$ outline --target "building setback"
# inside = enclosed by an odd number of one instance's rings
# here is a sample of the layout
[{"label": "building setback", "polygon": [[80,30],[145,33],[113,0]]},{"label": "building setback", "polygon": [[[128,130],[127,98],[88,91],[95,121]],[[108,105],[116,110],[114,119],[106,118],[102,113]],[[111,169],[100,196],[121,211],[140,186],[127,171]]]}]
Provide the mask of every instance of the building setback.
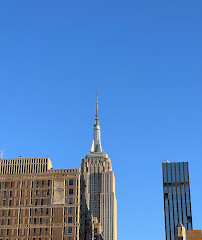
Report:
[{"label": "building setback", "polygon": [[165,227],[166,240],[175,240],[175,228],[180,221],[182,223],[186,230],[192,230],[192,218],[191,207],[190,188],[189,179],[188,162],[176,162],[172,163],[162,163],[163,177],[163,183],[164,205]]}]

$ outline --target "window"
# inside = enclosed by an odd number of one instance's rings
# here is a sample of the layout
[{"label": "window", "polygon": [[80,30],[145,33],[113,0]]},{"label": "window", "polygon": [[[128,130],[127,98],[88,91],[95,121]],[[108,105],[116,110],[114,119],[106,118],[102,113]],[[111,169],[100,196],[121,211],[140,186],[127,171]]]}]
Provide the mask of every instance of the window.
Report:
[{"label": "window", "polygon": [[48,224],[48,218],[46,218],[46,224]]},{"label": "window", "polygon": [[42,189],[41,195],[43,196],[44,194],[44,190]]},{"label": "window", "polygon": [[36,181],[36,187],[38,187],[38,181]]},{"label": "window", "polygon": [[69,189],[69,195],[72,195],[73,193],[73,189]]},{"label": "window", "polygon": [[36,218],[34,218],[34,224],[36,224]]},{"label": "window", "polygon": [[35,205],[37,205],[37,199],[35,199]]},{"label": "window", "polygon": [[44,185],[44,180],[42,180],[42,188]]},{"label": "window", "polygon": [[46,212],[47,215],[49,211],[49,210],[47,207]]},{"label": "window", "polygon": [[47,205],[49,205],[49,199],[47,199]]},{"label": "window", "polygon": [[39,235],[41,235],[42,231],[41,227],[39,230]]},{"label": "window", "polygon": [[69,186],[72,186],[73,184],[73,179],[70,179],[69,182]]},{"label": "window", "polygon": [[2,216],[4,216],[5,212],[6,211],[2,210]]},{"label": "window", "polygon": [[7,224],[8,225],[10,225],[10,219],[8,219]]},{"label": "window", "polygon": [[10,216],[10,208],[8,211],[8,216]]},{"label": "window", "polygon": [[68,227],[68,233],[72,233],[72,227]]},{"label": "window", "polygon": [[51,194],[50,193],[50,190],[48,188],[47,190],[47,195]]},{"label": "window", "polygon": [[72,207],[69,207],[68,210],[68,214],[72,214]]},{"label": "window", "polygon": [[48,180],[48,186],[50,186],[50,180]]},{"label": "window", "polygon": [[12,191],[10,191],[10,197],[12,197]]},{"label": "window", "polygon": [[38,196],[38,190],[36,190],[36,196]]},{"label": "window", "polygon": [[37,209],[34,209],[34,215],[37,215]]},{"label": "window", "polygon": [[42,218],[40,218],[40,224],[42,224]]},{"label": "window", "polygon": [[41,212],[40,212],[42,216],[43,212],[43,208],[41,208]]},{"label": "window", "polygon": [[11,202],[12,203],[10,199],[9,201],[9,206],[11,206]]},{"label": "window", "polygon": [[3,192],[3,197],[6,197],[6,191]]},{"label": "window", "polygon": [[72,217],[68,217],[68,223],[72,223]]},{"label": "window", "polygon": [[7,188],[7,182],[4,182],[4,188]]},{"label": "window", "polygon": [[41,205],[43,205],[43,199],[41,199]]},{"label": "window", "polygon": [[7,235],[9,235],[9,229],[7,229]]},{"label": "window", "polygon": [[73,204],[73,198],[69,198],[69,204]]},{"label": "window", "polygon": [[3,206],[4,208],[6,204],[6,200],[3,200]]},{"label": "window", "polygon": [[72,240],[72,237],[68,237],[68,240]]},{"label": "window", "polygon": [[2,225],[4,225],[4,219],[2,219],[1,224]]}]

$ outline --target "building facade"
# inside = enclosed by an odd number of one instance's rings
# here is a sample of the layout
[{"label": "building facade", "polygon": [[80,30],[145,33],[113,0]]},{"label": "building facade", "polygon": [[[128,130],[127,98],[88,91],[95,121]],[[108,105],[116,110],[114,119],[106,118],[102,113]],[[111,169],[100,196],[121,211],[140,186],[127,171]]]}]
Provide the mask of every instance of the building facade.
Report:
[{"label": "building facade", "polygon": [[0,240],[55,240],[59,239],[70,240],[79,240],[80,227],[80,181],[81,173],[80,168],[76,169],[52,169],[52,165],[50,159],[46,158],[20,158],[16,159],[1,159],[0,162]]},{"label": "building facade", "polygon": [[114,174],[112,170],[111,160],[106,153],[102,151],[101,140],[100,127],[98,117],[98,101],[96,101],[96,107],[95,122],[93,136],[93,141],[91,151],[82,161],[82,165],[81,167],[86,187],[85,190],[85,198],[87,207],[91,213],[93,218],[98,220],[95,221],[101,224],[101,230],[104,240],[117,240],[117,203],[115,193],[115,181]]},{"label": "building facade", "polygon": [[180,221],[186,229],[184,230],[192,230],[192,216],[191,207],[190,188],[189,179],[188,162],[181,162],[169,163],[162,163],[163,177],[163,184],[164,204],[165,230],[166,240],[175,240],[175,228]]}]

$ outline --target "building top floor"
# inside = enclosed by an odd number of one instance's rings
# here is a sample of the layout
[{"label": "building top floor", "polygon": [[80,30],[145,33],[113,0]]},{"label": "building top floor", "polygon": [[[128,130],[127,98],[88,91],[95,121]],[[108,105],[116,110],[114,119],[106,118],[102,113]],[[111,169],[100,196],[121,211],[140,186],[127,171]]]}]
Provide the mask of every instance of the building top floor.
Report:
[{"label": "building top floor", "polygon": [[76,173],[80,173],[80,168],[72,169],[53,169],[51,161],[49,158],[23,158],[20,156],[19,158],[9,159],[0,159],[0,176],[5,175],[17,175],[36,174],[59,174]]}]

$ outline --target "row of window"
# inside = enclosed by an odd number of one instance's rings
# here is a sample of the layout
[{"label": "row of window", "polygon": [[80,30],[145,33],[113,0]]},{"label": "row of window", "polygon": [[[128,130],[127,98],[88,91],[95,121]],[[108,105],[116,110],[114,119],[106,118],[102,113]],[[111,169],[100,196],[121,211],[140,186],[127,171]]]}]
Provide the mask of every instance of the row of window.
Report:
[{"label": "row of window", "polygon": [[[12,197],[13,195],[13,191],[8,191],[10,192],[5,191],[1,192],[4,194],[2,194],[3,196],[1,197]],[[41,192],[42,197],[46,191],[46,194],[47,196],[50,195],[50,189],[47,189],[45,192],[44,188]],[[38,196],[39,194],[39,190],[36,190],[35,195]],[[16,194],[13,196],[17,197],[17,193],[19,192],[15,191],[14,193]],[[21,189],[21,194],[20,194],[22,198],[23,192]],[[32,191],[31,193],[31,198],[32,196]]]},{"label": "row of window", "polygon": [[[13,226],[14,225],[17,223],[16,220],[18,219],[7,219],[7,222],[5,219],[1,219],[1,225],[12,225],[12,221],[14,222]],[[49,222],[49,218],[39,218],[38,224],[44,224],[42,223],[48,224]],[[33,224],[37,224],[37,218],[34,218],[33,220]],[[19,218],[18,220],[18,224],[21,224],[21,219]],[[30,219],[30,223],[32,223],[31,218]],[[26,220],[25,218],[25,222],[26,224]]]},{"label": "row of window", "polygon": [[[19,190],[21,191],[17,190],[16,191],[15,190],[11,191],[3,191],[1,195],[1,192],[0,193],[1,196],[2,194],[2,197],[26,197],[30,196],[31,193],[31,197],[33,196],[33,192],[29,190],[27,191]],[[46,196],[50,195],[50,189],[45,189],[47,190],[42,189],[40,193],[39,190],[36,190],[35,194],[36,196],[40,195],[41,192],[41,196],[48,195]]]},{"label": "row of window", "polygon": [[[48,237],[41,238],[41,237],[37,238],[36,237],[31,237],[31,238],[29,238],[29,240],[43,240],[44,239],[44,240],[49,240],[49,238]],[[68,237],[68,238],[63,238],[63,240],[66,240],[67,239],[67,240],[73,240],[73,238],[72,237]],[[20,239],[20,240],[27,240],[27,238],[22,238],[22,239]],[[4,239],[0,238],[0,240],[4,240]],[[6,238],[5,240],[10,240]],[[53,240],[52,237],[51,240]],[[15,240],[16,240],[16,239]],[[19,240],[19,239],[18,239]]]},{"label": "row of window", "polygon": [[[31,217],[33,211],[34,216],[35,214],[36,216],[39,212],[40,215],[46,214],[47,215],[49,214],[49,210],[52,210],[48,208],[34,208],[36,209],[31,210],[33,209],[29,209],[29,213]],[[73,212],[73,208],[72,207],[68,207],[67,209],[67,213],[70,214],[74,213]],[[3,209],[1,213],[2,217],[6,216],[5,215],[5,210]],[[10,208],[7,212],[7,216],[10,216],[11,214],[11,212]],[[18,211],[18,209],[16,212],[17,215]],[[25,211],[24,214],[26,215]],[[13,213],[14,215],[14,210]]]},{"label": "row of window", "polygon": [[[36,233],[39,235],[45,234],[45,235],[49,234],[48,228],[43,229],[41,228],[33,228],[32,230],[32,234],[35,235],[36,235]],[[13,231],[12,233],[12,229],[1,229],[0,232],[0,236],[2,236],[6,233],[7,236],[12,235]],[[73,231],[72,232],[72,227],[68,227],[67,230],[67,234],[71,234]],[[31,230],[29,227],[29,235],[31,234]],[[52,236],[52,228],[49,230],[51,231],[50,233]],[[64,234],[65,232],[65,227],[64,229]],[[19,236],[19,231],[18,234]]]},{"label": "row of window", "polygon": [[[50,189],[45,189],[47,190],[42,189],[41,191],[37,189],[35,192],[35,196],[39,196],[41,192],[41,196],[44,196],[46,194],[48,197],[50,194]],[[2,197],[12,197],[13,195],[13,191],[6,192],[8,191],[3,191],[2,193]],[[69,195],[73,195],[74,192],[73,189],[69,189]],[[24,196],[23,195],[23,191],[21,189],[20,193],[20,197]],[[15,191],[14,194],[15,197],[17,197],[18,191]],[[29,195],[29,191],[27,194],[25,192],[25,196],[28,196]],[[31,198],[33,195],[31,190],[31,192]],[[65,190],[65,197],[66,195],[66,188]],[[54,188],[53,190],[53,196],[54,194]]]},{"label": "row of window", "polygon": [[[17,219],[1,219],[1,223],[0,221],[1,226],[6,225],[16,225],[18,221],[18,224],[22,224],[20,223],[23,222],[23,218],[21,222],[21,218]],[[50,218],[33,218],[33,221],[30,217],[30,221],[29,224],[43,224],[45,223],[46,225],[50,223],[49,222]],[[68,224],[69,223],[72,223],[73,221],[73,217],[69,217],[67,218],[64,218],[64,222],[66,222],[66,219],[67,219]],[[25,224],[29,223],[26,221],[29,219],[25,218],[24,220],[24,224]]]},{"label": "row of window", "polygon": [[[42,228],[38,228],[37,227],[38,231],[36,231],[36,228],[33,228],[32,234],[35,235],[36,235],[37,232],[38,235],[42,235]],[[6,229],[6,233],[7,237],[8,235],[12,235],[12,229]],[[46,228],[44,229],[43,227],[44,232],[43,230],[43,234],[48,235],[49,233],[48,228]],[[0,234],[0,236],[3,236],[3,229],[1,229]],[[29,227],[29,236],[31,234],[31,230]],[[51,231],[51,236],[52,234],[52,228],[50,229]],[[19,231],[18,234],[19,236]]]},{"label": "row of window", "polygon": [[[11,188],[19,186],[21,183],[21,187],[23,187],[25,182],[26,187],[28,185],[28,181],[23,182],[22,180],[22,182],[18,181],[19,182],[15,181],[17,182],[0,182],[0,189],[3,188],[9,188],[9,187]],[[39,182],[42,187],[45,186],[45,182],[46,184],[46,186],[51,186],[51,180],[46,180],[48,181],[43,180],[39,181],[38,180],[35,182],[35,186],[37,187],[39,186]],[[32,188],[34,187],[34,183],[32,180]]]},{"label": "row of window", "polygon": [[[48,198],[46,199],[35,199],[34,204],[35,206],[40,205],[47,205],[47,207],[50,203],[50,199]],[[13,206],[12,203],[13,201],[12,200],[8,200],[8,206]],[[6,205],[6,200],[3,200],[2,202],[2,206],[5,207]],[[32,203],[32,198],[31,200],[31,205]]]},{"label": "row of window", "polygon": [[[49,238],[48,237],[41,238],[40,236],[39,238],[33,237],[32,238],[29,238],[29,240],[49,240]],[[73,240],[73,238],[72,237],[68,237],[67,240]],[[22,238],[20,240],[27,240],[27,238]],[[0,238],[0,240],[4,240],[4,239]],[[7,237],[5,240],[9,240]],[[66,240],[64,237],[63,240]],[[51,238],[51,240],[54,240]],[[16,239],[15,240],[16,240]],[[19,240],[19,239],[18,239]]]},{"label": "row of window", "polygon": [[[20,183],[22,188],[24,184],[23,180],[22,182],[17,181],[19,182],[0,182],[0,189],[3,188],[16,187],[20,185]],[[32,181],[32,189],[33,187],[37,187],[41,186],[42,187],[47,186],[51,186],[52,182],[51,180],[46,180],[48,181],[42,180],[37,180],[36,182]],[[65,185],[66,187],[68,183],[69,186],[73,186],[74,182],[74,180],[72,179],[67,180],[69,181],[65,180]],[[25,181],[27,187],[28,182],[29,181]]]}]

